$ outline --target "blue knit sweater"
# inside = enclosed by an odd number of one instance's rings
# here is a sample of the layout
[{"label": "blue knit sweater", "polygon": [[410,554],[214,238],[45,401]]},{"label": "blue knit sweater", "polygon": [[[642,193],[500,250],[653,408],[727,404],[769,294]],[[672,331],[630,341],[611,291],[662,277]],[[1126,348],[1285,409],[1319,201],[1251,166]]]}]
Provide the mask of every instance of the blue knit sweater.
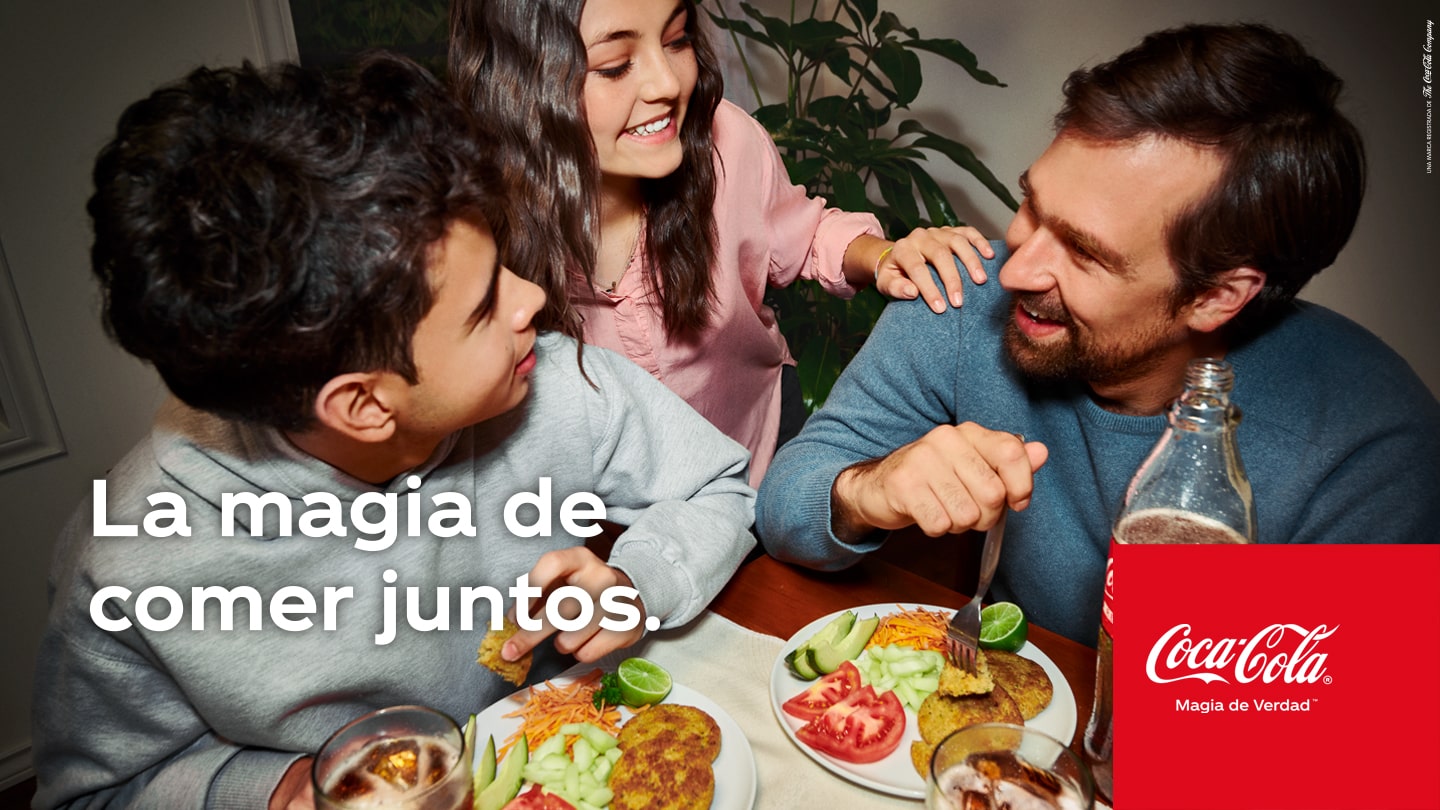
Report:
[{"label": "blue knit sweater", "polygon": [[[884,535],[855,544],[844,544],[831,533],[830,489],[839,471],[859,461],[883,455],[941,425],[970,421],[1046,443],[1051,455],[1037,475],[1030,508],[1009,517],[999,569],[987,600],[1015,600],[1035,623],[1092,646],[1098,634],[1101,583],[1110,534],[1127,482],[1166,427],[1166,416],[1122,416],[1098,407],[1081,384],[1042,387],[1024,380],[1005,358],[1001,337],[1011,300],[995,279],[1007,253],[998,242],[996,259],[986,263],[990,283],[966,286],[964,307],[937,316],[918,301],[890,303],[863,349],[838,381],[825,406],[779,454],[760,488],[756,524],[767,549],[779,559],[824,569],[844,568],[879,546]],[[1254,493],[1260,543],[1440,542],[1440,404],[1399,356],[1363,328],[1323,307],[1298,301],[1271,330],[1227,355],[1237,374],[1233,399],[1243,413],[1237,441]]]}]

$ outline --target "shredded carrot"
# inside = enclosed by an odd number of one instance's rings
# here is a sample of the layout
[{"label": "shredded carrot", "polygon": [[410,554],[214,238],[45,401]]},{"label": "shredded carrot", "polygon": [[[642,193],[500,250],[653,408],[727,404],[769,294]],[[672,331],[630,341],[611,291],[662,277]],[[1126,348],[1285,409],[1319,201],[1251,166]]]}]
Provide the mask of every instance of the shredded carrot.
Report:
[{"label": "shredded carrot", "polygon": [[499,753],[501,759],[519,739],[522,733],[526,735],[528,747],[533,750],[546,740],[558,733],[561,727],[570,723],[591,723],[613,734],[619,733],[620,715],[617,708],[606,705],[603,711],[595,708],[593,698],[603,671],[598,668],[565,686],[557,686],[548,680],[542,685],[531,686],[529,698],[521,708],[503,716],[507,718],[518,717],[522,719],[521,725],[506,740]]},{"label": "shredded carrot", "polygon": [[943,651],[949,615],[941,611],[918,609],[903,610],[884,616],[866,647],[900,645],[919,650],[930,650]]}]

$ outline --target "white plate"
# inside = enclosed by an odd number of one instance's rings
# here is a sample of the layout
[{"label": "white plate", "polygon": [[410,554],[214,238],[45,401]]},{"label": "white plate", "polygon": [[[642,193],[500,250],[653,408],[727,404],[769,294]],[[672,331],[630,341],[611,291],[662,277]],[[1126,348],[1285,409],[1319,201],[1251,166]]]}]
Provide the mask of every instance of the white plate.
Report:
[{"label": "white plate", "polygon": [[[721,750],[713,766],[716,788],[710,810],[749,810],[753,807],[758,787],[758,780],[754,756],[748,741],[738,724],[714,702],[694,690],[677,683],[663,703],[693,706],[704,711],[714,718],[721,731]],[[491,705],[477,715],[477,740],[483,741],[487,735],[494,735],[497,750],[521,724],[520,717],[503,717],[519,709],[529,698],[529,688],[519,691]],[[565,686],[577,679],[571,675],[549,679],[555,686]],[[622,722],[634,714],[627,708],[621,707]]]},{"label": "white plate", "polygon": [[[872,763],[858,764],[845,762],[816,751],[799,740],[795,732],[805,723],[783,712],[782,704],[814,682],[805,681],[790,673],[783,660],[786,656],[843,611],[839,611],[812,621],[788,640],[772,667],[770,687],[772,709],[780,724],[794,744],[824,768],[841,777],[871,789],[901,797],[924,798],[924,783],[913,767],[910,754],[911,742],[920,739],[915,713],[906,707],[906,730],[898,748],[884,759]],[[1052,702],[1034,718],[1026,721],[1026,726],[1043,731],[1068,744],[1076,729],[1077,713],[1073,692],[1057,666],[1033,644],[1026,642],[1016,654],[1040,663],[1054,684]],[[920,608],[952,614],[952,609],[909,603],[889,603],[850,608],[859,619],[893,613],[898,610]]]}]

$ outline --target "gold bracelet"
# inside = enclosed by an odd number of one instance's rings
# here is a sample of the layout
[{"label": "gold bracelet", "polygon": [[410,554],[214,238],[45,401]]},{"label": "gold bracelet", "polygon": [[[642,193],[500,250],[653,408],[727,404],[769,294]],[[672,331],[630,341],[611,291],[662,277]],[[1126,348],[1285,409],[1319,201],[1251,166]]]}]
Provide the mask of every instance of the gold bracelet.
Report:
[{"label": "gold bracelet", "polygon": [[894,249],[894,244],[892,244],[883,249],[877,258],[874,269],[874,280],[878,285],[878,275],[881,265],[885,259]]}]

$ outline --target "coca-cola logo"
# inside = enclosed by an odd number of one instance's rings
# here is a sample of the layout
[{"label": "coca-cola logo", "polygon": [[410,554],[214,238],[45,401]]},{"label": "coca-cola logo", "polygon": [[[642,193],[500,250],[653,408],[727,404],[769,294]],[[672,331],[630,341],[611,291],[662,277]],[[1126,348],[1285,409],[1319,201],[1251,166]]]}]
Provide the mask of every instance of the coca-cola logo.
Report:
[{"label": "coca-cola logo", "polygon": [[1339,629],[1322,624],[1311,630],[1298,625],[1277,623],[1268,626],[1249,638],[1192,638],[1191,624],[1178,624],[1162,635],[1152,647],[1146,662],[1146,674],[1153,683],[1162,684],[1194,679],[1207,683],[1219,682],[1231,683],[1230,675],[1236,683],[1251,683],[1258,680],[1264,683],[1315,683],[1325,679],[1327,654],[1316,651],[1319,644]]}]

